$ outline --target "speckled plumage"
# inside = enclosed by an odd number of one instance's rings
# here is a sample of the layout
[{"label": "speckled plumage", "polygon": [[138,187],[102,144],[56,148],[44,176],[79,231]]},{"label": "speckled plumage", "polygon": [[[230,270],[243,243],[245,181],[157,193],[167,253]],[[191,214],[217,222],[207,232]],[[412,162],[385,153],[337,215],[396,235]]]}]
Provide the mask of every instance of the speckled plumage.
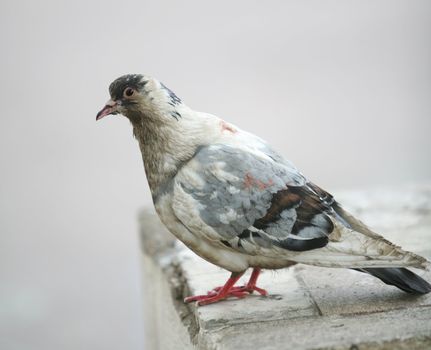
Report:
[{"label": "speckled plumage", "polygon": [[[240,273],[250,267],[275,269],[289,266],[298,262],[322,266],[364,269],[371,268],[410,267],[425,268],[429,264],[424,258],[401,249],[370,230],[362,223],[343,210],[330,194],[311,183],[288,161],[275,151],[263,140],[234,126],[215,116],[194,111],[188,107],[170,90],[153,78],[140,75],[119,77],[110,87],[112,100],[108,106],[115,105],[114,112],[123,114],[132,122],[134,133],[139,143],[155,207],[162,221],[175,236],[201,257],[230,271]],[[122,101],[122,90],[129,86],[136,90],[135,95]]]}]

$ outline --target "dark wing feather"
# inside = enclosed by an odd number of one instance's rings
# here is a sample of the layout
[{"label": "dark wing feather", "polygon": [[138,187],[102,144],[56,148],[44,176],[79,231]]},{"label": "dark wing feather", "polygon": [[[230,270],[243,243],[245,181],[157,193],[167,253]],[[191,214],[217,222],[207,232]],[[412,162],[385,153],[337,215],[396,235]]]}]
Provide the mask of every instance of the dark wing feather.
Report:
[{"label": "dark wing feather", "polygon": [[[277,247],[293,251],[304,251],[324,247],[328,242],[328,236],[335,229],[331,217],[333,210],[331,206],[333,198],[305,179],[291,164],[278,162],[246,151],[224,145],[215,147],[203,147],[197,154],[191,166],[194,173],[204,180],[199,187],[190,183],[186,178],[178,177],[178,181],[194,207],[199,208],[200,218],[209,228],[207,236],[214,240],[214,232],[218,233],[220,243],[233,249],[250,254],[255,254],[262,248]],[[177,208],[177,215],[186,226],[189,219],[185,214],[181,216],[181,208]],[[200,230],[195,232],[196,235],[206,235],[201,225]],[[185,167],[184,174],[188,173]]]},{"label": "dark wing feather", "polygon": [[[301,238],[306,230],[312,231],[312,237],[307,239],[298,239],[289,237],[278,241],[273,241],[274,244],[282,248],[294,251],[304,251],[324,247],[328,242],[328,235],[332,232],[334,228],[333,224],[328,215],[332,210],[329,203],[322,200],[319,196],[312,188],[310,182],[303,186],[297,187],[289,186],[273,195],[270,206],[265,216],[256,220],[252,226],[263,231],[270,229],[272,225],[279,225],[283,220],[282,213],[287,210],[295,210],[296,214],[296,218],[290,232],[291,234]],[[319,221],[314,220],[319,217]]]}]

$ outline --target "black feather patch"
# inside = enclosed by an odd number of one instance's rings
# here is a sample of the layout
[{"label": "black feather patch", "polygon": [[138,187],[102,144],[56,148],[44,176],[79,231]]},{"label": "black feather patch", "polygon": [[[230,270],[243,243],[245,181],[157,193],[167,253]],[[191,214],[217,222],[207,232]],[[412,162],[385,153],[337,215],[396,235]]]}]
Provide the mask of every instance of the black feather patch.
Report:
[{"label": "black feather patch", "polygon": [[120,77],[110,84],[109,90],[111,97],[114,101],[122,98],[124,90],[128,87],[130,87],[136,90],[142,90],[147,83],[147,81],[143,79],[143,75],[137,74],[127,74],[129,75],[124,75]]},{"label": "black feather patch", "polygon": [[426,294],[431,292],[431,285],[426,281],[422,278],[411,271],[405,268],[366,268],[362,269],[354,269],[361,272],[365,272],[374,276],[380,279],[386,284],[395,286],[400,289],[408,293],[417,294]]},{"label": "black feather patch", "polygon": [[225,240],[221,240],[221,243],[230,248],[232,247],[229,243],[229,242]]},{"label": "black feather patch", "polygon": [[334,204],[335,200],[333,196],[329,193],[322,189],[316,185],[310,182],[306,184],[308,185],[308,186],[326,205],[330,206]]},{"label": "black feather patch", "polygon": [[182,103],[181,99],[171,90],[163,84],[161,83],[162,88],[167,91],[170,100],[168,103],[172,106],[176,106]]},{"label": "black feather patch", "polygon": [[178,119],[182,117],[180,113],[176,111],[172,111],[174,112],[171,112],[171,116],[177,120],[178,122]]},{"label": "black feather patch", "polygon": [[328,241],[328,236],[323,236],[311,239],[298,239],[288,238],[284,240],[280,241],[272,241],[272,243],[282,248],[293,251],[306,251],[321,248],[327,245]]}]

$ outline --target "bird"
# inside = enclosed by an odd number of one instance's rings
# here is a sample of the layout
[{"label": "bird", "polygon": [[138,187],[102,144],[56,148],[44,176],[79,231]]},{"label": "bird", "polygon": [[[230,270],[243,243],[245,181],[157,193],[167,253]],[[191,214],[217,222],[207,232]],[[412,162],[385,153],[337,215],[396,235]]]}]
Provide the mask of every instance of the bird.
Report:
[{"label": "bird", "polygon": [[[256,284],[262,270],[275,270],[289,267],[299,263],[324,267],[333,267],[353,269],[373,276],[408,293],[425,294],[431,292],[431,284],[407,268],[430,269],[430,262],[422,256],[404,250],[373,231],[347,211],[332,195],[307,179],[294,165],[262,139],[216,116],[191,109],[170,89],[151,76],[140,74],[127,74],[116,79],[109,86],[110,99],[95,117],[98,121],[106,116],[119,114],[129,119],[140,148],[146,175],[155,209],[162,222],[173,235],[201,258],[230,272],[230,276],[223,286],[215,287],[206,294],[185,297],[184,303],[196,302],[200,306],[215,303],[232,297],[243,298],[255,292],[266,297],[269,293]],[[235,285],[248,269],[253,269],[250,278],[244,285]]]}]

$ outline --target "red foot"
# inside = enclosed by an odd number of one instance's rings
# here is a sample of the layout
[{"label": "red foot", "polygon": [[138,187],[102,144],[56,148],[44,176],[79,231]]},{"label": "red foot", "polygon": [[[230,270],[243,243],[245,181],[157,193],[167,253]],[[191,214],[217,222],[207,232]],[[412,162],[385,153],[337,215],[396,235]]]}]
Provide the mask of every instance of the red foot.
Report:
[{"label": "red foot", "polygon": [[[268,296],[268,292],[264,289],[258,287],[254,285],[255,286],[249,285],[245,285],[243,286],[232,287],[230,290],[231,294],[233,292],[244,292],[248,294],[252,294],[255,291],[264,296]],[[223,287],[217,287],[212,290],[216,292],[218,291]],[[212,292],[208,292],[208,294],[210,293]]]},{"label": "red foot", "polygon": [[243,292],[234,290],[230,290],[229,292],[223,294],[215,291],[211,291],[206,295],[201,295],[186,297],[183,301],[187,303],[191,302],[196,301],[198,306],[206,305],[220,301],[226,299],[230,297],[242,298],[250,294],[247,292]]},{"label": "red foot", "polygon": [[235,287],[234,285],[243,274],[244,273],[235,274],[234,272],[223,287],[217,287],[210,291],[205,295],[191,296],[184,299],[185,303],[196,301],[198,306],[211,304],[225,299],[230,297],[242,298],[248,295],[253,293],[255,291],[264,296],[268,295],[267,291],[256,286],[257,279],[260,273],[260,269],[255,268],[252,273],[250,279],[246,285],[242,286]]}]

